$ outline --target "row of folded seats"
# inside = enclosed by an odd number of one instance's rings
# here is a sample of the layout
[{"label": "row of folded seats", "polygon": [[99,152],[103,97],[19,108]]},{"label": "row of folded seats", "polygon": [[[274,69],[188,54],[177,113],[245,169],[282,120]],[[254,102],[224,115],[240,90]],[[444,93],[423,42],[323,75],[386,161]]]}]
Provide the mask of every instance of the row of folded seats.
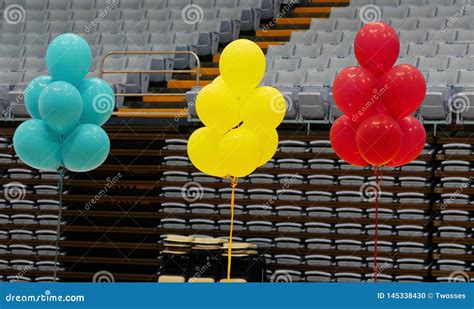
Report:
[{"label": "row of folded seats", "polygon": [[[290,189],[283,189],[275,190],[263,188],[247,189],[235,188],[235,199],[241,199],[258,200],[262,201],[276,199],[280,201],[312,201],[329,202],[333,201],[346,202],[365,202],[369,197],[364,196],[364,192],[356,185],[353,190],[347,190],[334,192],[320,191],[315,190],[309,191]],[[384,191],[380,193],[379,200],[382,203],[410,203],[415,204],[428,203],[429,199],[428,195],[424,193],[410,192],[393,193]],[[203,186],[199,193],[202,198],[209,199],[217,198],[226,199],[230,198],[231,192],[231,188],[226,188],[216,189]],[[186,191],[182,187],[166,186],[161,188],[160,196],[171,198],[182,198]],[[287,186],[291,187],[291,184]]]},{"label": "row of folded seats", "polygon": [[[0,209],[26,210],[59,210],[59,201],[50,199],[41,199],[34,201],[33,200],[21,199],[21,194],[16,201],[13,196],[13,199],[9,197],[9,193],[3,189],[3,194],[10,199],[0,199]],[[35,191],[39,194],[45,194],[44,191]],[[62,206],[63,211],[68,208],[67,206]],[[53,194],[50,190],[48,194]],[[56,191],[56,195],[58,194]]]},{"label": "row of folded seats", "polygon": [[[331,57],[328,53],[328,55],[312,57],[308,56],[293,56],[285,58],[281,57],[272,58],[267,64],[267,71],[271,72],[286,71],[294,71],[308,69],[323,71],[330,69],[340,70],[346,67],[358,65],[354,57]],[[439,57],[409,56],[398,58],[397,64],[409,64],[419,68],[421,70],[445,71],[448,70],[461,70],[474,71],[474,57],[447,57],[441,56]]]},{"label": "row of folded seats", "polygon": [[[249,221],[245,222],[240,220],[234,220],[234,230],[237,236],[243,231],[253,232],[260,237],[266,234],[261,235],[258,233],[278,232],[281,237],[274,238],[274,246],[278,248],[303,248],[307,247],[307,240],[297,238],[299,234],[304,233],[314,235],[318,234],[325,235],[331,234],[346,235],[350,240],[350,235],[354,236],[359,235],[366,235],[373,236],[375,233],[375,224],[344,223],[334,224],[322,222],[309,222],[305,223],[285,222],[274,223],[262,220]],[[230,220],[190,219],[189,220],[173,218],[167,218],[160,221],[157,228],[180,230],[189,229],[204,233],[209,230],[215,230],[228,231],[230,228]],[[426,237],[428,232],[425,227],[417,225],[401,225],[393,226],[384,223],[379,225],[379,236],[386,236],[411,237]],[[471,237],[472,233],[472,228],[462,228],[461,232],[458,227],[440,227],[440,235],[455,235],[461,237]]]},{"label": "row of folded seats", "polygon": [[[308,168],[318,170],[345,170],[349,169],[356,170],[366,169],[364,167],[354,166],[342,160],[328,159],[311,159],[307,160],[301,159],[292,159],[286,158],[284,159],[275,159],[269,160],[266,164],[261,167],[266,168],[274,168],[297,169]],[[415,160],[401,167],[383,169],[386,170],[418,171],[430,171],[432,168],[428,162],[419,160]],[[163,158],[162,165],[175,166],[192,166],[192,165],[188,157],[184,156],[167,156]],[[457,168],[462,168],[459,170],[470,170],[470,161],[445,161],[440,169],[443,170],[457,170]]]},{"label": "row of folded seats", "polygon": [[[5,225],[11,224],[20,226],[29,225],[46,225],[50,226],[51,225],[56,226],[59,219],[59,215],[42,215],[20,214],[11,214],[13,215],[0,214],[0,224]],[[67,223],[61,218],[61,224]]]},{"label": "row of folded seats", "polygon": [[[325,271],[299,271],[282,267],[273,271],[267,271],[267,279],[274,282],[374,282],[374,274],[370,272],[364,274],[356,273],[342,269],[340,269],[336,272],[333,273]],[[377,282],[422,282],[427,280],[427,275],[393,275],[385,273],[379,273],[377,276]],[[417,268],[425,266],[424,260],[419,259],[398,259],[394,264],[403,268],[394,268],[396,269],[411,269],[411,267],[417,267]],[[449,276],[445,276],[436,278],[438,282],[452,282],[453,278]],[[453,264],[449,261],[443,262],[439,266],[441,268],[445,268],[446,265],[449,270]],[[381,265],[382,272],[391,265],[388,262]],[[434,264],[424,268],[437,269],[439,264]],[[471,282],[474,278],[470,278]],[[393,269],[387,269],[393,271]]]},{"label": "row of folded seats", "polygon": [[[237,216],[246,215],[255,216],[255,220],[269,216],[294,217],[329,218],[347,218],[360,219],[362,218],[375,219],[375,208],[362,209],[353,207],[347,204],[337,208],[318,206],[303,207],[294,205],[278,206],[263,204],[257,204],[241,205],[236,203],[234,211]],[[215,214],[226,215],[230,214],[230,206],[228,203],[216,204],[218,205],[196,201],[198,202],[190,203],[165,202],[160,204],[160,211],[171,214],[177,215],[188,212],[194,214],[210,215]],[[405,209],[395,210],[383,207],[382,205],[379,212],[380,218],[386,220],[398,219],[403,220],[427,220],[429,216],[426,210],[418,209]],[[450,221],[468,220],[472,217],[468,211],[454,211],[446,210],[441,212],[439,216],[445,220]],[[284,228],[285,224],[273,226],[270,222],[266,222],[259,220],[248,226],[255,226],[255,230],[259,229],[257,224],[263,222],[261,228],[277,229],[280,227]],[[303,224],[295,226],[302,228]]]},{"label": "row of folded seats", "polygon": [[[325,38],[314,43],[309,43],[302,40],[282,45],[270,45],[267,54],[267,58],[283,58],[300,57],[313,58],[320,57],[327,58],[331,57],[336,58],[354,57],[352,45],[351,41],[336,43],[340,40],[343,40],[347,33],[341,32],[328,33],[324,32],[315,32],[316,37],[322,37],[324,33]],[[399,58],[406,57],[461,57],[461,59],[453,59],[452,65],[455,66],[456,61],[460,61],[465,58],[468,58],[474,55],[474,44],[457,42],[458,43],[431,43],[417,42],[416,38],[412,38],[414,42],[410,43],[401,43]],[[306,34],[305,39],[310,38],[310,34]],[[460,69],[458,66],[454,68]],[[398,60],[399,64],[402,61]],[[469,59],[466,61],[469,63]]]},{"label": "row of folded seats", "polygon": [[[444,17],[451,17],[455,15],[459,17],[466,16],[474,16],[474,13],[469,10],[462,10],[462,5],[437,6],[430,3],[430,5],[424,6],[414,6],[404,5],[396,6],[395,4],[392,6],[385,6],[380,8],[380,18],[384,19],[388,18],[421,18]],[[341,19],[339,18],[356,19],[360,18],[360,14],[364,13],[365,8],[354,6],[349,6],[347,7],[334,7],[331,11],[330,18]]]},{"label": "row of folded seats", "polygon": [[438,6],[459,5],[461,6],[466,4],[468,0],[350,0],[350,6],[361,6],[369,4],[373,4],[384,7],[387,6],[426,6],[424,5]]},{"label": "row of folded seats", "polygon": [[[334,153],[329,140],[319,139],[308,141],[299,140],[296,135],[293,139],[283,139],[278,142],[278,152],[289,153],[303,153],[307,152],[318,153]],[[421,153],[425,155],[443,154],[453,158],[458,155],[470,155],[474,153],[474,147],[470,144],[455,141],[451,143],[442,144],[440,147],[436,148],[429,144],[425,144],[425,146]],[[163,148],[164,150],[175,151],[186,151],[187,147],[187,140],[179,138],[169,138],[164,141],[165,144]]]},{"label": "row of folded seats", "polygon": [[[299,271],[291,269],[278,269],[274,271],[267,271],[267,279],[273,282],[374,282],[374,274],[369,272],[365,274],[354,273],[343,269],[333,273],[322,271]],[[378,282],[421,282],[425,279],[423,276],[411,275],[398,275],[378,274],[377,279]]]},{"label": "row of folded seats", "polygon": [[[472,40],[472,35],[467,32],[472,29],[471,21],[472,17],[466,16],[462,17],[451,23],[449,17],[414,18],[391,18],[383,19],[383,22],[387,23],[396,31],[432,30],[437,31],[438,32],[438,36],[443,37],[445,31],[451,31],[458,30],[460,35],[459,39],[465,38],[470,41]],[[323,32],[342,31],[348,31],[352,32],[358,30],[365,24],[358,19],[336,18],[330,18],[328,19],[312,19],[308,32],[319,31]],[[445,35],[448,37],[451,35],[447,34]]]},{"label": "row of folded seats", "polygon": [[[51,260],[47,261],[34,261],[26,259],[18,259],[6,260],[0,259],[0,271],[16,271],[18,274],[10,275],[0,275],[0,282],[49,282],[60,281],[60,278],[54,278],[53,274],[56,267],[58,272],[65,271],[65,267],[59,262],[54,262],[53,257],[50,257]],[[50,273],[50,275],[34,275],[33,271],[43,272],[46,274]],[[16,251],[22,251],[27,249],[17,248]],[[42,252],[46,249],[40,248]]]},{"label": "row of folded seats", "polygon": [[[313,254],[303,256],[287,254],[272,255],[271,263],[267,258],[267,264],[275,264],[279,267],[279,264],[290,265],[306,265],[320,267],[338,267],[343,268],[347,267],[352,268],[373,268],[373,257],[364,257],[340,255],[338,256],[321,255]],[[424,270],[430,268],[429,264],[425,260],[417,258],[399,258],[377,257],[377,268],[381,267],[384,271],[397,270]],[[468,262],[456,260],[438,260],[436,266],[431,268],[433,269],[445,270],[456,271],[454,270],[470,271],[472,267],[471,262]],[[385,247],[384,246],[381,242],[381,247]],[[412,250],[406,250],[412,253]]]},{"label": "row of folded seats", "polygon": [[177,9],[181,10],[187,6],[193,5],[202,9],[221,8],[237,8],[257,10],[264,19],[272,18],[278,11],[281,1],[279,0],[13,0],[8,0],[3,2],[3,9],[5,9],[11,4],[21,5],[27,11],[76,10],[103,10],[112,11],[117,9],[144,10],[150,11],[151,10]]},{"label": "row of folded seats", "polygon": [[[284,185],[290,185],[307,184],[325,186],[335,186],[339,185],[346,186],[360,186],[375,183],[377,177],[373,176],[367,177],[347,174],[338,176],[316,174],[312,175],[303,175],[287,173],[274,174],[254,173],[240,180],[239,183],[266,184],[274,184],[278,183]],[[380,185],[384,187],[429,187],[432,183],[428,178],[416,176],[401,176],[397,177],[389,176],[379,176]],[[192,181],[200,183],[221,182],[221,178],[210,177],[205,174],[197,172],[166,171],[161,178],[162,181],[175,182],[188,182]],[[441,180],[444,187],[455,187],[467,181],[467,178],[459,177],[446,177]],[[223,182],[229,182],[225,178]]]}]

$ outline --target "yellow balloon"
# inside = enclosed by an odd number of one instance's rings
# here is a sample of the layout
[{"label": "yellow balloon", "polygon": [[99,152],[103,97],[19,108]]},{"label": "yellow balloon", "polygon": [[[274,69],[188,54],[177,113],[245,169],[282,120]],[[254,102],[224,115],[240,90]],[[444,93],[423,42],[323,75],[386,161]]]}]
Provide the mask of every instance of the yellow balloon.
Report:
[{"label": "yellow balloon", "polygon": [[244,39],[239,39],[227,45],[221,54],[219,66],[221,75],[227,86],[229,86],[238,98],[258,86],[262,79],[265,72],[266,64],[265,56],[260,47],[252,41]]},{"label": "yellow balloon", "polygon": [[241,122],[239,105],[237,99],[232,94],[229,88],[224,84],[215,83],[205,86],[198,94],[196,101],[196,111],[199,118],[208,128],[219,130],[224,133],[235,127]]},{"label": "yellow balloon", "polygon": [[224,80],[223,80],[222,76],[219,75],[219,76],[214,79],[212,83],[213,84],[225,84]]},{"label": "yellow balloon", "polygon": [[286,102],[284,97],[278,89],[272,87],[264,86],[253,90],[248,96],[242,107],[242,118],[245,125],[252,127],[276,128],[282,121],[286,113]]},{"label": "yellow balloon", "polygon": [[187,146],[187,150],[189,158],[194,166],[201,171],[207,174],[218,177],[222,177],[226,176],[226,167],[223,160],[219,155],[218,150],[218,146],[224,136],[217,131],[204,127],[195,131],[190,137]]},{"label": "yellow balloon", "polygon": [[243,177],[248,175],[255,170],[260,162],[262,154],[262,149],[259,138],[252,130],[242,127],[230,131],[226,134],[225,134],[220,143],[218,149],[219,154],[226,162],[228,174],[235,177]]},{"label": "yellow balloon", "polygon": [[258,166],[261,166],[268,162],[274,155],[278,147],[278,143],[279,139],[278,133],[276,129],[268,129],[262,128],[256,129],[255,127],[254,131],[259,137],[262,149],[262,156]]}]

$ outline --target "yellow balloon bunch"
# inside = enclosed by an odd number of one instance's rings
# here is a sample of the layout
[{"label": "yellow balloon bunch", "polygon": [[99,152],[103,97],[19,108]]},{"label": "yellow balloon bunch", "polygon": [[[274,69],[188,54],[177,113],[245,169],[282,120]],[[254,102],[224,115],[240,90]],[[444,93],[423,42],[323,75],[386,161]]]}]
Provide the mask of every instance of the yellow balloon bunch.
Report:
[{"label": "yellow balloon bunch", "polygon": [[266,86],[258,87],[264,75],[266,63],[265,56],[259,46],[252,41],[240,39],[229,44],[221,54],[219,66],[221,75],[199,92],[196,101],[196,110],[199,118],[205,126],[192,133],[187,146],[189,158],[196,168],[209,175],[220,177],[245,177],[272,158],[278,146],[278,135],[276,129],[283,119],[286,111],[286,103],[282,94],[275,88]]}]

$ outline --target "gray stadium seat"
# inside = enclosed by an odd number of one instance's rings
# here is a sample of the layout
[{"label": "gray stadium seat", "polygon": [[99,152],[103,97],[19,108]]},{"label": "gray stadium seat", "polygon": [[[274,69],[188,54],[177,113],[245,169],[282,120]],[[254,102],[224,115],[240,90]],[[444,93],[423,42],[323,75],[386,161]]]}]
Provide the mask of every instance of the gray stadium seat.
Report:
[{"label": "gray stadium seat", "polygon": [[407,7],[382,7],[381,9],[382,13],[382,17],[385,19],[400,18],[405,18],[407,17],[409,8]]},{"label": "gray stadium seat", "polygon": [[49,0],[48,3],[48,9],[51,10],[66,10],[70,9],[71,5],[71,0]]},{"label": "gray stadium seat", "polygon": [[294,45],[294,49],[292,53],[293,56],[304,57],[319,57],[319,56],[321,52],[321,45],[317,44],[308,45],[298,44]]},{"label": "gray stadium seat", "polygon": [[270,45],[268,48],[267,53],[267,57],[289,57],[293,55],[293,52],[295,45],[291,44],[285,44],[281,45]]},{"label": "gray stadium seat", "polygon": [[124,20],[132,21],[136,21],[145,20],[146,12],[145,10],[127,9],[123,9],[122,12],[121,18]]},{"label": "gray stadium seat", "polygon": [[272,65],[272,71],[293,71],[297,70],[300,66],[300,58],[291,58],[287,59],[283,58],[275,58]]},{"label": "gray stadium seat", "polygon": [[438,45],[437,56],[447,56],[462,57],[466,55],[467,54],[468,44],[447,44],[439,43]]},{"label": "gray stadium seat", "polygon": [[94,1],[73,0],[72,0],[71,8],[75,10],[92,10],[94,6]]},{"label": "gray stadium seat", "polygon": [[317,32],[315,31],[306,31],[300,32],[296,31],[291,33],[290,42],[294,44],[313,44],[316,40]]},{"label": "gray stadium seat", "polygon": [[73,17],[73,11],[67,10],[50,10],[49,13],[48,20],[51,22],[64,22],[71,21]]},{"label": "gray stadium seat", "polygon": [[36,10],[37,11],[46,11],[48,5],[48,1],[29,0],[24,0],[24,2],[23,6],[26,11],[32,10],[32,11]]},{"label": "gray stadium seat", "polygon": [[310,30],[321,31],[328,31],[326,32],[334,31],[336,26],[336,20],[332,19],[312,19],[310,26]]},{"label": "gray stadium seat", "polygon": [[356,16],[357,7],[333,7],[331,10],[330,17],[336,19],[341,18],[354,19]]},{"label": "gray stadium seat", "polygon": [[437,57],[431,58],[423,57],[419,57],[418,68],[422,70],[436,70],[443,71],[447,69],[448,68],[449,58],[447,57]]},{"label": "gray stadium seat", "polygon": [[321,54],[321,56],[330,57],[341,57],[343,58],[349,55],[351,47],[350,45],[345,43],[340,43],[342,44],[336,45],[326,44],[322,45]]},{"label": "gray stadium seat", "polygon": [[390,26],[399,31],[402,30],[410,30],[408,31],[416,30],[418,26],[418,20],[416,19],[409,19],[402,18],[398,19],[391,19],[389,22]]},{"label": "gray stadium seat", "polygon": [[438,45],[434,43],[419,44],[415,44],[413,43],[408,45],[408,50],[407,54],[410,56],[418,56],[433,57],[437,54]]},{"label": "gray stadium seat", "polygon": [[318,32],[317,39],[316,43],[325,44],[339,44],[342,40],[343,33],[341,32]]},{"label": "gray stadium seat", "polygon": [[431,18],[435,16],[436,14],[436,7],[434,6],[412,6],[409,8],[408,17],[411,18]]},{"label": "gray stadium seat", "polygon": [[426,30],[405,31],[403,30],[399,32],[399,36],[400,42],[413,43],[423,43],[428,40],[427,39],[428,34]]}]

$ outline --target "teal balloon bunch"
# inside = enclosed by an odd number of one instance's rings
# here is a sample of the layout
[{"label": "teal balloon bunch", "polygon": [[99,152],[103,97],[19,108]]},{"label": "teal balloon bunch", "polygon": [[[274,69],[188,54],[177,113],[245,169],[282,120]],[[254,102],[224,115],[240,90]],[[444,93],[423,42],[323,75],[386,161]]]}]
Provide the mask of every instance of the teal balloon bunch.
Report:
[{"label": "teal balloon bunch", "polygon": [[89,45],[83,38],[75,34],[67,33],[56,37],[49,45],[46,54],[46,63],[50,76],[39,76],[32,80],[25,90],[24,99],[26,108],[32,119],[24,122],[17,127],[13,139],[13,145],[17,154],[22,161],[31,167],[44,170],[57,170],[62,167],[74,172],[85,172],[95,169],[105,161],[110,151],[110,141],[108,135],[101,127],[111,116],[115,106],[115,97],[113,89],[106,81],[98,78],[85,78],[90,68],[92,59]]}]

